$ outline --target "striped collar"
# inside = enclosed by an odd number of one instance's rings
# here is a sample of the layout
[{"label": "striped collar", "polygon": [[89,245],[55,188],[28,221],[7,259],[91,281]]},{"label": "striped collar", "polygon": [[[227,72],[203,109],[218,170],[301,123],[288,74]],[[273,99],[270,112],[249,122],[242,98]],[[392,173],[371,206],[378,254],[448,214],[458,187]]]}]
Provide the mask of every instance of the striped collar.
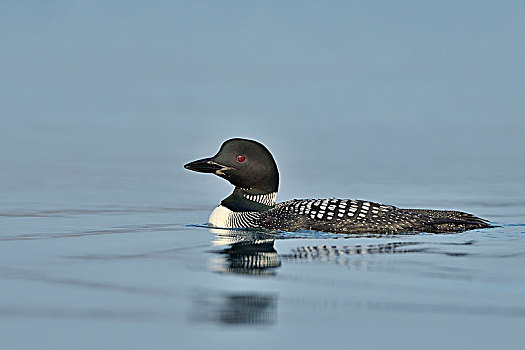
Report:
[{"label": "striped collar", "polygon": [[274,206],[276,201],[277,192],[273,192],[271,193],[259,195],[243,194],[243,197],[251,201],[252,201],[265,205],[270,206]]}]

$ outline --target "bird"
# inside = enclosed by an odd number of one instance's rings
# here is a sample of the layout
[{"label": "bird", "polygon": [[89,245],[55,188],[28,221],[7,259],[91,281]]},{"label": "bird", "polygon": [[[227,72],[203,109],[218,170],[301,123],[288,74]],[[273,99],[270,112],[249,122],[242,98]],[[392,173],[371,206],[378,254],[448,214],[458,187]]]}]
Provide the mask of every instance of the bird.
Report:
[{"label": "bird", "polygon": [[183,168],[197,172],[214,174],[230,182],[234,187],[234,191],[213,210],[207,222],[212,227],[228,229],[260,229],[295,232],[300,231],[315,231],[339,234],[375,234],[382,235],[425,232],[432,233],[456,233],[468,230],[493,227],[488,220],[461,211],[451,210],[416,209],[405,209],[366,200],[333,198],[311,199],[296,199],[275,203],[279,185],[279,174],[276,162],[268,149],[258,141],[241,138],[233,138],[224,142],[215,156],[186,163]]}]

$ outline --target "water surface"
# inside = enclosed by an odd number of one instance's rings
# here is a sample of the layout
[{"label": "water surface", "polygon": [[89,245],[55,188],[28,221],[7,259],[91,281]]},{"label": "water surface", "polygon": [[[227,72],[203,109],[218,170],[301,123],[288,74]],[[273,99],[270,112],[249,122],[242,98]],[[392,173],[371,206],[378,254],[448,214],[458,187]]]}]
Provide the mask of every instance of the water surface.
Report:
[{"label": "water surface", "polygon": [[[249,344],[250,348],[267,348],[269,343],[279,347],[319,347],[326,343],[378,347],[409,342],[432,348],[449,346],[491,348],[503,342],[511,349],[521,343],[525,322],[525,202],[516,195],[523,187],[489,183],[428,185],[414,177],[411,184],[385,185],[358,180],[351,185],[370,192],[369,200],[382,200],[405,207],[446,207],[471,211],[488,219],[501,227],[443,235],[348,236],[312,232],[280,233],[211,230],[203,226],[212,208],[229,191],[219,178],[185,172],[182,163],[172,165],[161,160],[146,164],[138,160],[127,168],[101,161],[98,169],[87,168],[77,173],[69,172],[63,164],[38,175],[24,174],[41,178],[44,184],[22,183],[20,177],[10,177],[11,184],[19,184],[21,188],[6,189],[0,213],[0,276],[2,288],[0,307],[1,342],[7,348],[34,348],[51,343],[60,348],[142,348],[157,344],[161,347],[180,348],[226,348],[229,343]],[[136,173],[111,183],[99,180],[91,184],[93,173],[103,178],[112,166]],[[154,170],[142,181],[141,174],[146,167]],[[307,186],[297,186],[307,196],[310,192]],[[339,189],[348,189],[344,183],[337,183]],[[211,186],[207,194],[203,193],[203,186]]]},{"label": "water surface", "polygon": [[[481,1],[441,2],[360,0],[324,2],[264,1],[3,1],[0,5],[0,349],[317,349],[321,348],[522,349],[525,336],[525,165],[523,161],[525,116],[525,7],[522,1]],[[484,217],[500,227],[448,235],[344,236],[315,233],[214,232],[203,226],[213,208],[231,192],[231,185],[213,176],[185,171],[182,164],[214,154],[224,140],[234,137],[253,138],[263,143],[274,153],[281,176],[278,199],[339,197],[362,199],[409,208],[459,209]]]}]

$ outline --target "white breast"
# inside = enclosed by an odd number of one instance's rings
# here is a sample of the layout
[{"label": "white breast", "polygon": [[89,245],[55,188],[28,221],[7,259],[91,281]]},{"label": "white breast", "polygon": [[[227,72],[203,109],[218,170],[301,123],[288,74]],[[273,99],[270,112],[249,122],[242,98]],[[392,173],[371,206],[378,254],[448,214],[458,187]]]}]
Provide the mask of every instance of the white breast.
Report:
[{"label": "white breast", "polygon": [[218,227],[226,228],[231,227],[230,224],[230,219],[233,213],[231,210],[221,205],[214,209],[209,218],[209,224],[213,226]]}]

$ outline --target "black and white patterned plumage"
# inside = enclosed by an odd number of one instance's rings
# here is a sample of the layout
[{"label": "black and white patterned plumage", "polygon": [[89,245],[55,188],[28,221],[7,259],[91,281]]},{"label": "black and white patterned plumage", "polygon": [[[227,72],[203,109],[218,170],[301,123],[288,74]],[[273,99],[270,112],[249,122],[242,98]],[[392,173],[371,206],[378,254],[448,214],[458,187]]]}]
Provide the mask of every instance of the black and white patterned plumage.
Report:
[{"label": "black and white patterned plumage", "polygon": [[275,207],[263,212],[231,212],[226,227],[245,228],[260,228],[289,231],[308,230],[336,233],[361,234],[386,234],[420,232],[432,232],[436,233],[459,232],[470,229],[488,227],[490,226],[487,221],[469,214],[457,211],[448,211],[413,209],[402,209],[392,206],[361,200],[333,199],[315,199],[293,200],[277,204]]},{"label": "black and white patterned plumage", "polygon": [[459,232],[471,229],[493,227],[485,220],[470,214],[458,211],[415,209],[404,209],[363,200],[341,199],[334,198],[293,200],[275,204],[279,180],[278,170],[272,155],[265,146],[255,141],[242,139],[232,139],[225,142],[214,157],[203,159],[186,164],[186,168],[194,171],[212,173],[224,178],[235,186],[233,193],[216,208],[210,216],[209,223],[214,226],[228,228],[259,228],[288,231],[309,230],[336,233],[361,234],[383,234],[421,232],[432,232],[436,233]]},{"label": "black and white patterned plumage", "polygon": [[260,215],[258,225],[265,228],[292,231],[305,229],[325,232],[357,234],[384,234],[416,232],[433,232],[437,233],[458,232],[474,228],[489,227],[487,221],[466,213],[455,211],[445,211],[414,209],[401,209],[394,206],[384,205],[368,201],[339,199],[322,199],[294,200],[281,203]]}]

